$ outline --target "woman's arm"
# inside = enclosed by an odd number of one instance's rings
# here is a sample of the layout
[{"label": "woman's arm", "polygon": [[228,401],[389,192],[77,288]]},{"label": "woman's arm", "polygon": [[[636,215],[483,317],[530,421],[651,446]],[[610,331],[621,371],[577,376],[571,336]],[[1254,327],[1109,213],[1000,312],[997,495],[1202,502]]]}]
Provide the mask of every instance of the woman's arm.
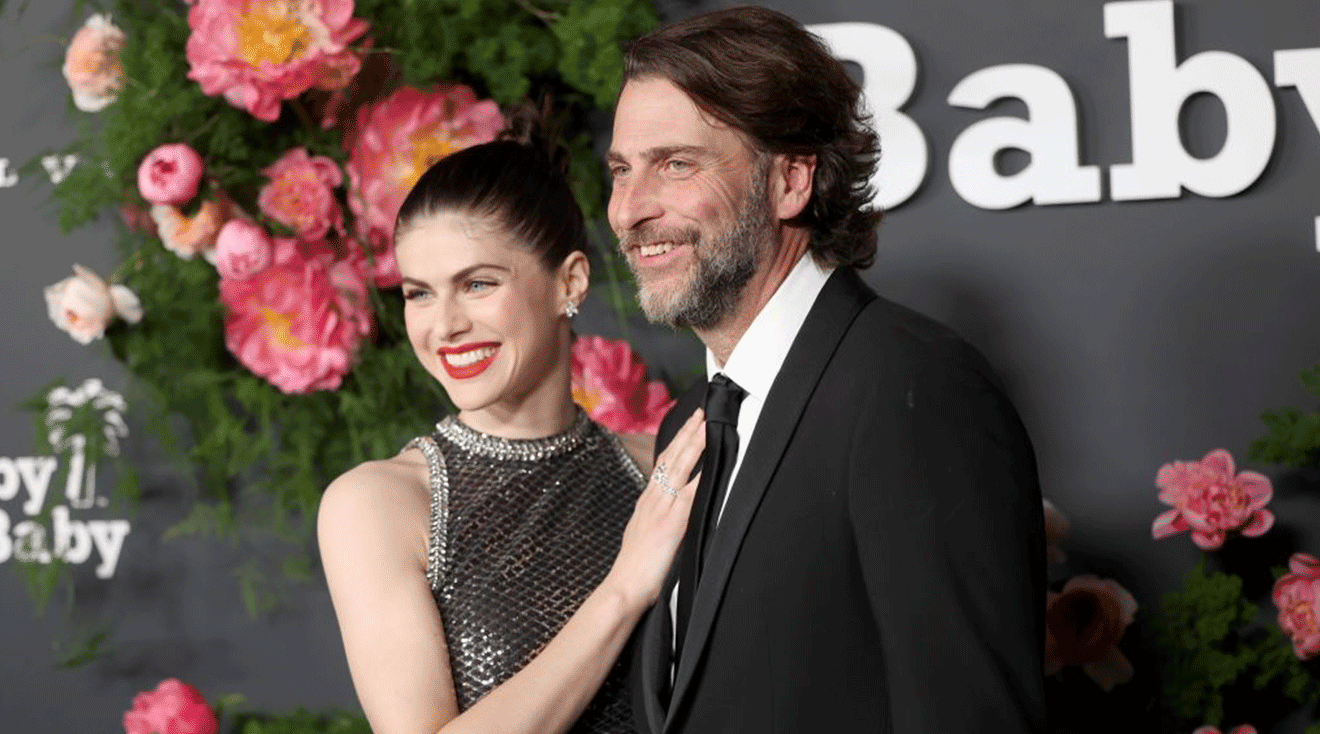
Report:
[{"label": "woman's arm", "polygon": [[[430,505],[418,509],[426,493],[414,492],[402,510],[390,488],[368,483],[382,478],[367,472],[351,472],[332,484],[323,499],[319,522],[323,561],[358,696],[376,734],[495,732],[503,734],[553,734],[566,731],[580,715],[605,678],[642,613],[654,603],[683,534],[697,479],[667,494],[654,479],[642,492],[624,534],[621,549],[609,573],[558,633],[528,665],[460,715],[457,710],[441,621],[425,579],[425,535]],[[704,447],[704,428],[699,411],[681,430],[661,457],[669,477],[689,477]]]}]

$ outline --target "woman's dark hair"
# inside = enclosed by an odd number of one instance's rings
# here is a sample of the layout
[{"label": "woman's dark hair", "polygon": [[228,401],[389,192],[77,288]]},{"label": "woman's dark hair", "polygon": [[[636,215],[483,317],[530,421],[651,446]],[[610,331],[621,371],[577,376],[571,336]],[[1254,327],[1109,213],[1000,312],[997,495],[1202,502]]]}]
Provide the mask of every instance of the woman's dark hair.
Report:
[{"label": "woman's dark hair", "polygon": [[444,212],[458,212],[491,220],[537,255],[549,269],[557,268],[572,251],[585,250],[585,228],[582,214],[567,178],[567,151],[548,134],[550,105],[548,101],[539,109],[526,101],[511,114],[508,127],[493,141],[457,151],[437,161],[421,176],[402,203],[393,228],[395,241],[421,218]]},{"label": "woman's dark hair", "polygon": [[701,110],[746,135],[761,153],[816,157],[812,197],[801,214],[788,223],[809,228],[812,234],[811,252],[822,265],[867,267],[874,261],[877,229],[883,213],[872,204],[871,176],[878,162],[879,144],[861,100],[861,89],[819,39],[790,17],[762,7],[737,7],[692,17],[654,31],[632,42],[626,50],[624,81],[649,77],[663,77],[684,91]]}]

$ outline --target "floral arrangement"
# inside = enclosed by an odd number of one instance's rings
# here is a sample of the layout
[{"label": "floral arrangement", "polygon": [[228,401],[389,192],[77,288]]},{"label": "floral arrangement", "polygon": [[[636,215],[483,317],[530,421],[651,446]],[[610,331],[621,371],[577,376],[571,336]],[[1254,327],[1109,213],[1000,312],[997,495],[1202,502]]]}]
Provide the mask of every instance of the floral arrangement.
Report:
[{"label": "floral arrangement", "polygon": [[[1194,734],[1217,734],[1224,720],[1242,722],[1228,734],[1254,734],[1257,726],[1270,726],[1290,712],[1320,705],[1320,559],[1306,552],[1292,552],[1286,568],[1276,567],[1270,584],[1268,562],[1260,556],[1278,549],[1278,545],[1252,546],[1275,526],[1276,518],[1267,506],[1273,498],[1272,481],[1260,472],[1238,470],[1230,452],[1215,448],[1199,460],[1170,462],[1160,467],[1154,480],[1160,502],[1171,507],[1154,518],[1150,532],[1156,541],[1184,534],[1206,555],[1186,576],[1183,587],[1166,595],[1152,622],[1159,645],[1156,698],[1148,708],[1158,708],[1166,731],[1190,731]],[[1101,690],[1109,692],[1132,679],[1136,670],[1118,646],[1135,617],[1137,599],[1113,580],[1081,575],[1072,577],[1047,599],[1046,674],[1052,675],[1069,665],[1080,666]],[[1067,534],[1067,519],[1047,501],[1046,522],[1052,562],[1066,559],[1057,543]],[[1307,734],[1320,734],[1319,723],[1307,729]]]},{"label": "floral arrangement", "polygon": [[[310,536],[320,493],[331,478],[362,460],[391,455],[450,407],[438,384],[416,363],[403,330],[391,225],[404,195],[431,163],[454,151],[491,139],[504,127],[504,111],[530,97],[551,97],[570,152],[570,178],[589,222],[600,219],[604,202],[603,168],[591,150],[590,113],[612,103],[622,77],[622,43],[652,27],[657,17],[648,0],[499,0],[405,3],[388,0],[109,0],[76,3],[77,23],[62,66],[81,133],[60,155],[76,157],[78,164],[53,190],[62,229],[80,228],[108,211],[119,213],[121,266],[104,276],[75,264],[74,275],[44,291],[52,321],[81,344],[104,343],[130,374],[127,393],[147,411],[142,420],[197,481],[202,499],[167,533],[247,540],[261,537],[263,551],[235,572],[245,603],[254,615],[276,603],[284,580],[311,578]],[[668,397],[623,344],[584,337],[575,351],[577,395],[594,415],[621,431],[652,432]],[[595,247],[607,302],[622,310],[628,299],[612,241]],[[114,497],[132,500],[137,491],[131,466],[122,465]],[[266,552],[271,537],[285,541],[286,552]],[[87,463],[104,456],[89,444]],[[36,596],[49,598],[52,575]]]},{"label": "floral arrangement", "polygon": [[281,715],[238,710],[244,699],[239,694],[220,697],[213,707],[197,689],[176,679],[166,679],[153,690],[141,693],[134,698],[132,708],[123,715],[124,734],[219,734],[222,730],[234,734],[370,734],[370,727],[361,715],[335,711],[320,713],[299,709]]}]

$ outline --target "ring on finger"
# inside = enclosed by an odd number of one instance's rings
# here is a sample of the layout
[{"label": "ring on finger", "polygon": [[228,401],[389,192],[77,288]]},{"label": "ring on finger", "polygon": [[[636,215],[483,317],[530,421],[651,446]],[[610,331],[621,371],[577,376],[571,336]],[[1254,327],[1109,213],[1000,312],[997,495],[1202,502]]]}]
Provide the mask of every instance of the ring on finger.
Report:
[{"label": "ring on finger", "polygon": [[672,497],[676,496],[677,492],[666,471],[666,467],[664,461],[659,461],[655,467],[652,476],[652,480],[660,489],[666,495]]}]

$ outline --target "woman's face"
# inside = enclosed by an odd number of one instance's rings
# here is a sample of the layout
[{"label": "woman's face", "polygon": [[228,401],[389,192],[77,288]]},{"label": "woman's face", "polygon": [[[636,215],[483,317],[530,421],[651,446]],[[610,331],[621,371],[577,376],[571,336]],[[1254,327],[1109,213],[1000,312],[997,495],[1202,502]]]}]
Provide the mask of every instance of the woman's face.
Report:
[{"label": "woman's face", "polygon": [[576,252],[557,270],[548,269],[534,253],[511,239],[504,229],[490,220],[461,213],[445,212],[426,216],[406,228],[396,244],[396,255],[402,276],[406,328],[412,346],[423,366],[440,381],[453,403],[465,414],[484,412],[505,421],[527,409],[538,411],[549,401],[566,400],[569,375],[569,327],[563,312],[567,301],[579,301],[585,290],[585,258]]}]

